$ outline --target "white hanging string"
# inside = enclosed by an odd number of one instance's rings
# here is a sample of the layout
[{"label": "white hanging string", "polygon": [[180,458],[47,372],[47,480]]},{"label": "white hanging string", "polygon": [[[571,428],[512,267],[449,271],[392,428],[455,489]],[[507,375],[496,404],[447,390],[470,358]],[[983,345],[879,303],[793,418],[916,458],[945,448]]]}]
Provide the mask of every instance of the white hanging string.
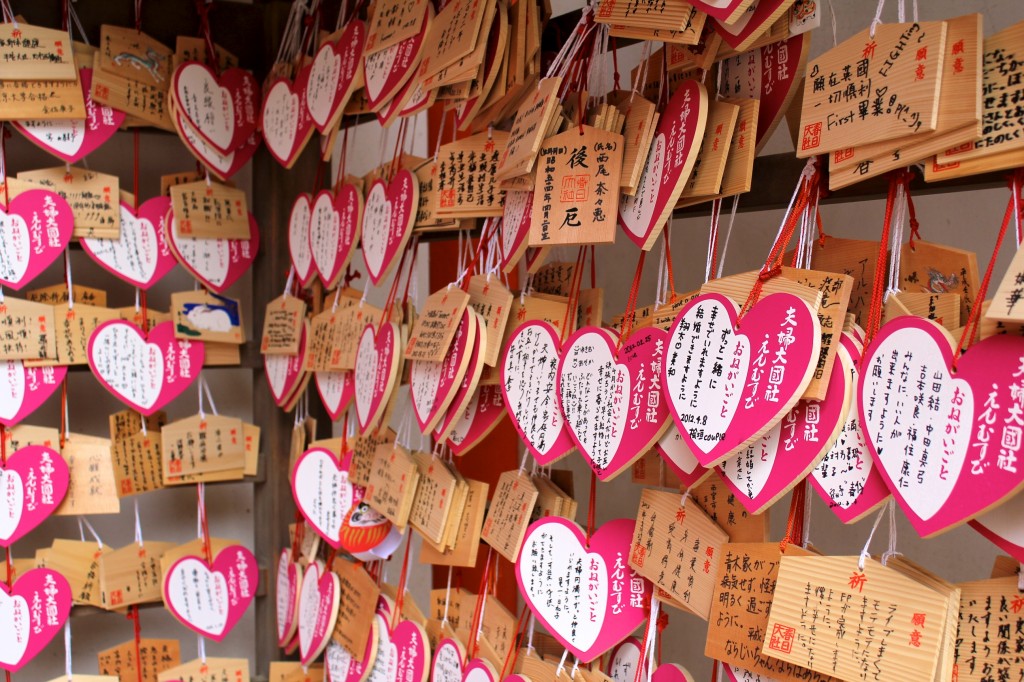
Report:
[{"label": "white hanging string", "polygon": [[197,645],[198,655],[200,660],[203,665],[205,665],[207,661],[205,646],[205,639],[200,634],[197,638]]},{"label": "white hanging string", "polygon": [[309,11],[306,0],[294,0],[289,11],[279,48],[274,63],[279,64],[292,61],[297,54],[300,47],[300,36],[302,32],[304,23],[303,19]]},{"label": "white hanging string", "polygon": [[452,575],[453,575],[453,567],[449,566],[445,596],[443,616],[441,623],[442,629],[448,622],[448,616],[450,600]]},{"label": "white hanging string", "polygon": [[[656,648],[657,631],[657,623],[660,611],[660,601],[652,598],[650,618],[649,625],[647,650],[646,654],[647,658],[647,679],[650,680],[655,666],[655,661],[654,657]],[[642,661],[638,664],[642,665]]]},{"label": "white hanging string", "polygon": [[904,228],[907,216],[907,197],[904,185],[900,183],[897,187],[893,217],[891,245],[890,249],[891,253],[887,287],[884,300],[887,300],[890,295],[899,293],[901,258]]},{"label": "white hanging string", "polygon": [[0,9],[2,9],[3,15],[4,23],[13,23],[14,28],[18,28],[18,23],[15,15],[11,8],[8,0],[0,0]]},{"label": "white hanging string", "polygon": [[874,39],[876,27],[883,22],[881,18],[885,4],[885,0],[879,0],[877,6],[875,15],[870,25],[869,32],[870,37]]},{"label": "white hanging string", "polygon": [[809,494],[805,494],[804,507],[803,533],[801,540],[801,546],[807,548],[809,543],[809,539],[811,520],[812,503],[811,501],[814,496]]},{"label": "white hanging string", "polygon": [[535,614],[531,611],[527,628],[528,632],[527,649],[528,654],[534,651],[533,641],[535,629]]},{"label": "white hanging string", "polygon": [[893,503],[892,498],[879,510],[869,535],[861,552],[858,559],[858,569],[862,572],[864,569],[865,560],[870,556],[869,550],[871,542],[884,514]]},{"label": "white hanging string", "polygon": [[574,656],[574,663],[570,673],[570,679],[574,680],[577,672],[579,668],[579,659]]},{"label": "white hanging string", "polygon": [[[834,6],[832,0],[826,0],[829,8],[833,41],[834,48],[838,45],[837,30],[837,21]],[[916,0],[915,1],[915,9],[916,7]]]},{"label": "white hanging string", "polygon": [[80,542],[85,542],[85,531],[81,515],[78,518],[78,523],[80,538]]},{"label": "white hanging string", "polygon": [[72,682],[73,680],[72,666],[71,631],[70,618],[65,620],[64,629],[65,661],[65,669],[68,682]]},{"label": "white hanging string", "polygon": [[898,5],[897,9],[898,17],[898,22],[903,24],[906,20],[905,7],[905,0],[898,0]]},{"label": "white hanging string", "polygon": [[144,546],[141,522],[139,508],[138,498],[137,495],[134,499],[134,522],[135,526],[134,533],[135,537],[134,538],[135,544],[139,545],[140,548]]},{"label": "white hanging string", "polygon": [[719,197],[712,202],[712,209],[710,218],[709,235],[706,258],[705,275],[704,282],[706,283],[710,280],[712,268],[715,260],[716,242],[719,229],[719,221],[722,201]]},{"label": "white hanging string", "polygon": [[641,56],[641,67],[633,86],[630,98],[631,103],[635,96],[646,88],[650,53],[651,55],[651,41],[645,41],[643,45]]},{"label": "white hanging string", "polygon": [[283,298],[287,299],[290,293],[296,275],[296,271],[294,265],[290,267],[283,294]]},{"label": "white hanging string", "polygon": [[79,516],[80,524],[85,526],[85,527],[94,538],[100,550],[104,549],[104,545],[100,537],[95,529],[89,520],[83,516]]},{"label": "white hanging string", "polygon": [[666,230],[664,233],[664,239],[662,240],[661,255],[659,259],[655,297],[655,307],[659,308],[665,303],[665,298],[663,294],[665,287],[665,281],[667,277],[666,252],[666,246],[669,232]]},{"label": "white hanging string", "polygon": [[1019,564],[1018,571],[1018,591],[1024,592],[1024,564]]},{"label": "white hanging string", "polygon": [[889,541],[887,550],[882,556],[881,563],[886,566],[889,558],[902,554],[896,550],[897,538],[897,532],[896,521],[895,504],[891,503],[888,505],[889,511]]},{"label": "white hanging string", "polygon": [[565,664],[569,653],[566,648],[561,658],[555,674],[556,679],[560,678],[565,669]]}]

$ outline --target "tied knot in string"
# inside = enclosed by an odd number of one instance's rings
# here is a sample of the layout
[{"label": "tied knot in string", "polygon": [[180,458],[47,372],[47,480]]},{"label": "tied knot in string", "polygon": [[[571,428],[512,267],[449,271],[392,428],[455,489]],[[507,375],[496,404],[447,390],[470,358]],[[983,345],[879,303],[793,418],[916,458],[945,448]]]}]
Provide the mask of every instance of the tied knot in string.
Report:
[{"label": "tied knot in string", "polygon": [[212,7],[212,0],[195,0],[195,4],[200,23],[200,27],[201,37],[205,40],[207,55],[207,64],[215,73],[219,73],[217,53],[215,45],[213,41],[209,18],[210,11]]}]

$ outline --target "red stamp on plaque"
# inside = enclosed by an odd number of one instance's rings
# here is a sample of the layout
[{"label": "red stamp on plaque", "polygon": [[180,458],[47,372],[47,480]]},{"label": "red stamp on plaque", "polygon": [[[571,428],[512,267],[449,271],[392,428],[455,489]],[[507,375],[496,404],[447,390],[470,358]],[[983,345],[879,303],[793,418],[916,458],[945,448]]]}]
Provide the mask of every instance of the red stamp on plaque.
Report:
[{"label": "red stamp on plaque", "polygon": [[801,149],[805,150],[817,148],[820,144],[820,140],[822,129],[822,122],[809,124],[804,127],[801,144]]},{"label": "red stamp on plaque", "polygon": [[850,159],[854,158],[854,147],[838,150],[834,152],[834,162],[837,163]]},{"label": "red stamp on plaque", "polygon": [[455,189],[446,189],[441,192],[440,203],[441,207],[448,208],[455,206]]},{"label": "red stamp on plaque", "polygon": [[768,645],[769,649],[783,653],[791,653],[793,642],[795,635],[795,628],[790,627],[776,623],[773,628]]},{"label": "red stamp on plaque", "polygon": [[638,543],[634,545],[630,563],[638,568],[642,568],[645,560],[646,550],[644,546]]}]

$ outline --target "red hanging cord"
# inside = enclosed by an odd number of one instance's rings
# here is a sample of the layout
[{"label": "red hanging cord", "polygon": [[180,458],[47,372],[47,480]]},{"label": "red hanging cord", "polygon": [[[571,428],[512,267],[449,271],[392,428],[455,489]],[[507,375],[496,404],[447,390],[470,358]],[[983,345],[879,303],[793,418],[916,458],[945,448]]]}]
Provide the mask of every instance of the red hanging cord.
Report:
[{"label": "red hanging cord", "polygon": [[806,486],[806,480],[802,480],[793,489],[787,521],[786,532],[783,539],[780,543],[780,552],[784,552],[787,546],[794,542],[798,543],[802,540],[805,520]]},{"label": "red hanging cord", "polygon": [[295,517],[295,530],[293,535],[292,548],[292,561],[298,561],[301,554],[301,547],[303,543],[305,534],[305,527],[304,518],[300,511],[296,510]]},{"label": "red hanging cord", "polygon": [[141,660],[141,628],[139,610],[138,605],[133,605],[128,617],[133,621],[133,634],[135,657],[137,672],[137,678],[138,682],[143,682],[143,668]]},{"label": "red hanging cord", "polygon": [[482,617],[487,594],[487,588],[489,581],[491,571],[493,550],[489,547],[482,574],[470,627],[466,663],[475,658],[479,647],[478,642],[478,634]]},{"label": "red hanging cord", "polygon": [[904,191],[906,199],[908,214],[909,218],[910,234],[908,245],[912,252],[915,250],[915,240],[920,240],[921,238],[919,231],[919,222],[916,216],[916,211],[910,191],[909,185],[911,177],[908,170],[908,175],[904,184]]},{"label": "red hanging cord", "polygon": [[611,51],[613,62],[613,90],[617,91],[621,89],[620,80],[620,75],[617,58],[617,41],[615,37],[610,37],[611,45]]},{"label": "red hanging cord", "polygon": [[391,630],[394,630],[400,620],[403,607],[408,575],[409,560],[411,545],[411,537],[407,539],[399,581],[397,588],[395,610],[392,616]]},{"label": "red hanging cord", "polygon": [[208,566],[213,566],[213,561],[211,543],[206,512],[205,501],[205,484],[200,482],[197,486],[197,491],[198,505],[202,538],[202,549]]},{"label": "red hanging cord", "polygon": [[209,20],[209,14],[212,4],[212,0],[195,0],[195,4],[200,22],[200,31],[205,42],[207,53],[207,64],[215,74],[219,74],[219,65],[216,48],[213,40]]},{"label": "red hanging cord", "polygon": [[635,314],[641,278],[647,252],[643,250],[641,250],[628,298],[626,308],[623,315],[622,330],[617,345],[617,349],[621,348],[633,330],[635,323]]},{"label": "red hanging cord", "polygon": [[587,526],[587,533],[586,538],[588,547],[595,530],[596,508],[596,489],[597,478],[596,473],[592,471],[590,480],[589,499]]},{"label": "red hanging cord", "polygon": [[563,319],[563,323],[560,332],[560,340],[564,343],[568,336],[568,332],[570,319],[570,315],[575,315],[576,302],[582,277],[582,271],[585,260],[586,252],[586,247],[582,245],[579,249],[570,284],[570,294],[568,298],[568,304]]},{"label": "red hanging cord", "polygon": [[[6,468],[7,460],[7,436],[6,427],[0,423],[0,463]],[[13,572],[12,549],[10,546],[5,549],[6,561],[6,582],[9,589],[13,583]]]},{"label": "red hanging cord", "polygon": [[711,234],[709,246],[710,258],[710,269],[708,279],[715,279],[717,271],[718,249],[718,232],[722,203],[722,199],[718,198],[712,202],[711,223]]},{"label": "red hanging cord", "polygon": [[[517,625],[516,630],[500,672],[499,679],[502,680],[506,679],[506,670],[509,675],[514,672],[520,646],[523,635],[525,631],[525,627],[528,622],[527,614],[529,613],[529,608],[525,603],[521,610]],[[511,668],[509,665],[511,661]]]}]

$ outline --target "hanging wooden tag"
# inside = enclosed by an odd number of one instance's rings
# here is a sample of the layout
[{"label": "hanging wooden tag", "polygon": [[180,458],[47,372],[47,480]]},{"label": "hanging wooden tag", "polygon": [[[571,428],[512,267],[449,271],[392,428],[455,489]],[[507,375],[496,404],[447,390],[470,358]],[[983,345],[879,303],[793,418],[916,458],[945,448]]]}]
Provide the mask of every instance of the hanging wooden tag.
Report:
[{"label": "hanging wooden tag", "polygon": [[467,494],[461,517],[451,550],[442,552],[426,543],[422,545],[419,559],[420,563],[457,567],[471,567],[476,566],[487,503],[489,485],[483,482],[467,479]]},{"label": "hanging wooden tag", "polygon": [[52,448],[59,442],[60,437],[59,432],[56,428],[42,427],[23,424],[19,424],[11,428],[6,429],[2,440],[11,453],[29,445],[39,445]]},{"label": "hanging wooden tag", "polygon": [[770,516],[770,508],[759,514],[750,514],[726,485],[719,472],[715,471],[703,481],[690,489],[690,498],[694,500],[708,516],[726,532],[731,543],[763,543],[768,541]]},{"label": "hanging wooden tag", "polygon": [[403,529],[408,522],[420,475],[414,457],[404,448],[396,444],[390,445],[384,444],[376,448],[367,486],[366,500],[370,505],[398,527]]},{"label": "hanging wooden tag", "polygon": [[404,355],[405,359],[430,362],[439,362],[443,360],[454,337],[463,314],[470,301],[470,295],[457,286],[447,286],[433,293],[427,298],[410,333]]},{"label": "hanging wooden tag", "polygon": [[457,480],[441,459],[434,457],[429,453],[417,452],[413,457],[419,474],[408,522],[426,538],[436,545],[441,543],[450,513]]},{"label": "hanging wooden tag", "polygon": [[264,355],[281,355],[292,356],[298,354],[306,313],[306,303],[300,298],[285,294],[268,303],[265,310],[263,332],[260,350]]},{"label": "hanging wooden tag", "polygon": [[57,360],[54,308],[48,305],[35,303],[7,296],[0,303],[0,360],[15,360],[22,359]]},{"label": "hanging wooden tag", "polygon": [[829,156],[829,189],[834,190],[877,175],[927,159],[950,149],[958,149],[966,145],[972,147],[975,139],[982,135],[982,60],[983,24],[981,14],[971,14],[947,20],[946,52],[943,60],[941,89],[935,131],[884,142],[869,142],[860,146],[837,150]]},{"label": "hanging wooden tag", "polygon": [[[172,62],[172,72],[184,62],[193,61],[207,63],[207,49],[206,42],[202,37],[177,35],[175,39],[175,50]],[[219,44],[215,44],[216,55],[219,70],[223,71],[230,68],[237,68],[239,64],[238,58]]]},{"label": "hanging wooden tag", "polygon": [[984,312],[984,320],[1007,322],[1024,322],[1024,276],[1024,249],[1017,249],[1005,273]]},{"label": "hanging wooden tag", "polygon": [[160,559],[164,552],[173,547],[173,543],[148,541],[144,545],[132,544],[107,552],[100,558],[100,575],[99,580],[103,602],[108,610],[120,609],[137,604],[162,601],[162,575],[160,567]]},{"label": "hanging wooden tag", "polygon": [[781,26],[784,35],[788,34],[788,13],[795,0],[756,0],[739,20],[731,24],[714,22],[713,27],[733,51],[744,51],[761,44],[766,33],[771,34],[776,27]]},{"label": "hanging wooden tag", "polygon": [[173,223],[177,237],[213,239],[229,239],[244,240],[250,237],[249,213],[245,192],[218,182],[199,181],[191,183],[175,185],[169,189],[175,219]]},{"label": "hanging wooden tag", "polygon": [[356,660],[361,662],[367,640],[372,631],[372,623],[381,589],[360,564],[337,558],[332,569],[339,577],[339,608],[332,638],[350,652]]},{"label": "hanging wooden tag", "polygon": [[574,275],[576,271],[576,266],[574,262],[557,261],[545,264],[536,271],[531,284],[533,291],[543,294],[550,294],[564,297],[568,297],[572,292]]},{"label": "hanging wooden tag", "polygon": [[457,222],[454,218],[441,218],[436,215],[436,209],[439,204],[437,176],[439,165],[432,160],[421,165],[414,171],[419,183],[419,201],[414,226],[417,231],[433,231],[453,228]]},{"label": "hanging wooden tag", "polygon": [[[1010,576],[960,584],[959,633],[957,637],[957,657],[952,679],[964,682],[981,682],[985,680],[1014,679],[1024,674],[1024,659],[1016,646],[1015,637],[1024,627],[1024,598],[1018,588],[1018,578],[1014,573]],[[1014,560],[1014,569],[1020,565]]]},{"label": "hanging wooden tag", "polygon": [[689,178],[680,197],[684,199],[696,196],[715,195],[720,191],[733,134],[740,111],[740,106],[720,100],[709,102],[709,111],[702,142]]},{"label": "hanging wooden tag", "polygon": [[[70,119],[81,120],[87,119],[87,114],[81,72],[76,69],[74,79],[58,81],[20,80],[0,80],[0,101],[3,105],[3,110],[0,114],[0,120],[31,121],[35,123],[52,122],[57,126]],[[84,44],[75,43],[76,62],[85,62],[78,68],[92,68],[93,54]]]},{"label": "hanging wooden tag", "polygon": [[716,194],[710,195],[688,197],[684,195],[676,204],[680,208],[721,198],[733,196],[750,191],[752,185],[753,163],[755,156],[755,135],[759,118],[760,101],[753,99],[738,99],[728,100],[721,100],[739,106],[739,111],[728,147],[728,152],[719,189]]},{"label": "hanging wooden tag", "polygon": [[99,548],[96,542],[75,541],[57,538],[53,542],[51,547],[37,550],[36,559],[39,566],[53,569],[65,576],[71,587],[73,598],[73,603],[104,608],[98,581],[99,573],[99,562],[103,554],[109,552],[109,548]]},{"label": "hanging wooden tag", "polygon": [[622,172],[623,136],[583,124],[544,140],[538,155],[538,172],[533,194],[540,199],[534,202],[528,241],[529,246],[606,243],[614,241],[619,202],[618,179]]},{"label": "hanging wooden tag", "polygon": [[[842,679],[860,679],[865,665],[882,679],[935,679],[948,605],[946,597],[869,557],[860,570],[857,556],[787,556],[782,557],[762,650],[764,655]],[[850,633],[867,632],[874,628],[875,638],[869,648],[861,637],[851,637]],[[886,624],[881,631],[876,629],[879,623]]]},{"label": "hanging wooden tag", "polygon": [[25,360],[26,366],[33,366],[51,363],[63,365],[88,365],[87,347],[89,339],[95,329],[106,321],[121,319],[119,312],[113,309],[83,304],[76,304],[70,308],[67,303],[54,305],[54,319],[57,326],[54,334],[57,350],[56,361],[37,361]]},{"label": "hanging wooden tag", "polygon": [[100,45],[94,60],[91,96],[93,100],[168,131],[173,131],[174,127],[169,114],[167,92],[170,81],[173,54],[171,50],[149,36],[132,29],[103,24],[101,28]]},{"label": "hanging wooden tag", "polygon": [[485,341],[483,355],[483,363],[493,367],[497,362],[501,349],[501,342],[509,320],[514,295],[498,278],[487,275],[474,275],[468,283],[469,304],[482,318]]},{"label": "hanging wooden tag", "polygon": [[119,497],[134,495],[163,488],[160,428],[166,423],[166,414],[162,412],[146,417],[146,433],[142,432],[142,415],[131,410],[122,410],[109,416],[111,436],[111,462],[114,473],[116,490]]},{"label": "hanging wooden tag", "polygon": [[616,0],[601,0],[593,20],[598,23],[659,29],[682,30],[688,25],[694,13],[693,5],[685,0],[669,0],[639,11],[636,6]]},{"label": "hanging wooden tag", "polygon": [[664,492],[646,489],[641,494],[628,565],[639,574],[649,580],[672,600],[668,603],[682,607],[707,621],[710,610],[713,589],[718,577],[718,563],[728,536],[697,504],[681,506],[682,498],[679,492]]},{"label": "hanging wooden tag", "polygon": [[204,342],[207,354],[205,364],[214,364],[210,359],[211,350],[210,343],[239,345],[245,342],[245,333],[242,321],[240,300],[203,290],[171,293],[170,314],[174,322],[174,333],[176,338],[183,339],[199,340]]},{"label": "hanging wooden tag", "polygon": [[532,512],[538,496],[538,490],[529,477],[520,471],[506,471],[500,476],[496,485],[487,517],[482,530],[481,538],[505,558],[514,563],[518,557]]},{"label": "hanging wooden tag", "polygon": [[496,173],[501,150],[507,148],[509,133],[497,131],[482,133],[441,146],[438,153],[437,195],[438,203],[435,210],[437,217],[494,217],[502,215],[504,194],[497,184]]},{"label": "hanging wooden tag", "polygon": [[[54,306],[68,302],[68,290],[66,284],[58,284],[54,285],[24,291],[27,300],[39,303],[43,303]],[[107,306],[107,294],[105,290],[73,284],[72,289],[72,299],[75,304],[84,304],[102,307]]]},{"label": "hanging wooden tag", "polygon": [[543,78],[535,90],[521,104],[510,131],[495,174],[496,179],[502,180],[528,173],[532,170],[546,133],[559,104],[557,93],[562,81],[561,77]]},{"label": "hanging wooden tag", "polygon": [[609,35],[613,37],[663,42],[672,46],[689,46],[698,42],[705,27],[709,26],[706,14],[690,6],[688,18],[684,21],[681,29],[650,28],[639,25],[613,24],[609,26]]},{"label": "hanging wooden tag", "polygon": [[878,259],[879,245],[877,241],[858,240],[839,238],[826,235],[823,243],[819,240],[815,240],[812,249],[811,264],[816,270],[843,274],[852,278],[848,309],[852,313],[862,322],[866,321],[871,303],[871,293]]},{"label": "hanging wooden tag", "polygon": [[[120,682],[156,682],[158,674],[180,664],[180,642],[174,639],[163,639],[141,638],[137,644],[133,639],[97,653],[98,667],[101,674],[118,676]],[[136,661],[136,646],[139,646],[139,657]],[[139,667],[140,662],[142,670],[140,676]]]},{"label": "hanging wooden tag", "polygon": [[77,69],[74,61],[71,43],[68,32],[30,25],[21,21],[6,23],[0,26],[0,80],[51,81],[74,81],[77,77]]},{"label": "hanging wooden tag", "polygon": [[[245,462],[245,452],[243,440],[243,425],[241,419],[211,414],[204,416],[197,415],[166,424],[160,432],[163,461],[163,474],[165,483],[180,482],[179,477],[228,470],[243,469]],[[197,476],[196,481],[203,479]]]},{"label": "hanging wooden tag", "polygon": [[61,453],[68,464],[71,476],[71,483],[66,496],[56,515],[65,516],[96,514],[116,514],[120,512],[120,504],[111,461],[110,440],[81,434],[68,434]]},{"label": "hanging wooden tag", "polygon": [[797,156],[801,158],[871,142],[886,140],[936,130],[941,71],[946,39],[946,22],[877,24],[872,38],[867,28],[808,64],[808,85],[804,91]]},{"label": "hanging wooden tag", "polygon": [[190,682],[222,682],[227,679],[233,682],[250,682],[249,659],[221,658],[208,657],[204,662],[197,659],[163,671],[157,675],[158,682],[181,682],[186,680]]},{"label": "hanging wooden tag", "polygon": [[425,78],[432,76],[471,53],[477,44],[485,11],[480,3],[469,0],[455,0],[444,7],[432,21],[424,40],[426,47],[422,60],[421,75]]},{"label": "hanging wooden tag", "polygon": [[909,243],[903,245],[900,262],[900,277],[901,287],[905,292],[942,293],[956,293],[960,295],[960,317],[964,320],[968,319],[973,307],[980,280],[976,252],[919,240],[915,240],[912,248]]},{"label": "hanging wooden tag", "polygon": [[73,238],[106,238],[115,239],[120,236],[119,179],[115,176],[75,167],[58,167],[20,172],[17,176],[18,182],[12,184],[8,179],[9,191],[12,196],[33,187],[42,187],[56,193],[67,202],[74,216]]},{"label": "hanging wooden tag", "polygon": [[883,313],[883,323],[900,316],[905,315],[920,317],[931,320],[952,332],[961,327],[961,297],[957,294],[944,294],[920,292],[908,292],[904,291],[891,295],[886,301]]},{"label": "hanging wooden tag", "polygon": [[325,678],[324,664],[315,664],[305,667],[301,662],[295,661],[270,661],[268,682],[322,682]]},{"label": "hanging wooden tag", "polygon": [[657,110],[654,103],[631,91],[616,91],[609,94],[609,103],[615,105],[625,117],[623,132],[623,154],[619,184],[625,194],[630,195],[634,193],[642,171],[658,116]]},{"label": "hanging wooden tag", "polygon": [[[382,311],[376,307],[358,300],[352,301],[346,305],[346,296],[341,296],[334,323],[339,326],[336,333],[338,343],[331,351],[330,370],[349,370],[354,369],[360,336],[367,323],[381,319]],[[392,316],[393,321],[400,312]]]},{"label": "hanging wooden tag", "polygon": [[[816,682],[832,682],[833,678],[763,654],[761,650],[775,588],[782,553],[778,543],[729,543],[724,547],[719,566],[719,580],[715,587],[704,653],[706,657],[741,666],[751,674],[780,681],[809,680]],[[798,545],[786,544],[785,556],[807,556],[812,554]]]}]

